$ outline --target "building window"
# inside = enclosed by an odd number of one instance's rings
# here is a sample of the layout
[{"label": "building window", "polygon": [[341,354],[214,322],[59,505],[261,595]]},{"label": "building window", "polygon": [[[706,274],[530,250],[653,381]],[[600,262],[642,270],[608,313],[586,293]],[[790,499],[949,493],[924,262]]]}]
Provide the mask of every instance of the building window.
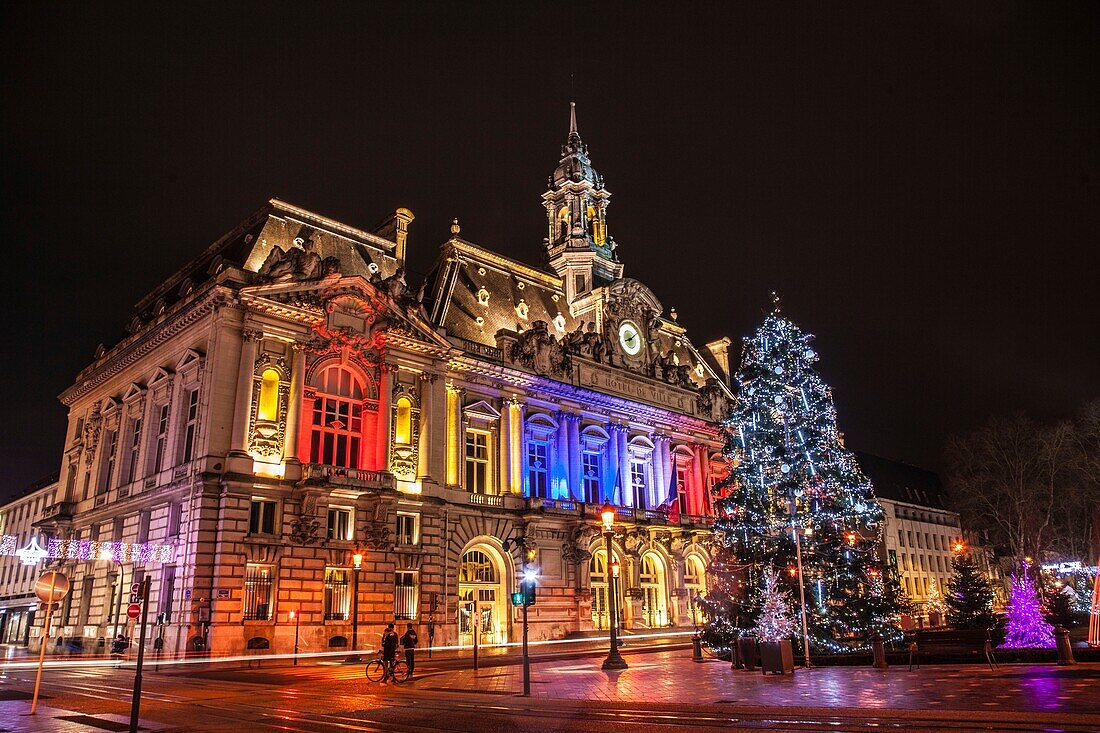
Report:
[{"label": "building window", "polygon": [[544,440],[529,439],[527,455],[528,461],[528,473],[529,495],[534,497],[549,498],[548,468],[549,442]]},{"label": "building window", "polygon": [[182,522],[183,507],[183,503],[174,503],[169,506],[168,527],[168,538],[176,537],[180,534]]},{"label": "building window", "polygon": [[276,515],[277,505],[275,501],[260,499],[253,499],[251,503],[249,526],[249,534],[254,534],[274,535],[276,526]]},{"label": "building window", "polygon": [[313,401],[310,452],[310,462],[356,469],[360,468],[364,402],[364,389],[361,379],[349,370],[339,365],[334,365],[324,369],[319,378],[318,395]]},{"label": "building window", "polygon": [[575,291],[577,295],[587,292],[588,288],[587,283],[587,278],[582,274],[575,274]]},{"label": "building window", "polygon": [[647,509],[646,465],[645,463],[641,461],[631,461],[630,467],[631,471],[631,487],[632,491],[633,507],[639,509]]},{"label": "building window", "polygon": [[489,468],[489,434],[483,431],[467,430],[466,435],[466,490],[474,493],[485,494],[490,493],[488,484]]},{"label": "building window", "polygon": [[266,565],[246,564],[246,572],[244,586],[243,620],[251,620],[266,621],[271,619],[272,615],[273,583],[273,567]]},{"label": "building window", "polygon": [[348,620],[350,599],[349,592],[349,570],[341,568],[326,568],[324,583],[324,620]]},{"label": "building window", "polygon": [[126,478],[125,483],[131,483],[137,479],[138,475],[138,465],[140,446],[142,423],[141,418],[135,418],[130,421],[129,444],[127,451],[127,461]]},{"label": "building window", "polygon": [[600,453],[591,451],[584,451],[582,455],[582,467],[583,501],[590,503],[598,503],[600,499]]},{"label": "building window", "polygon": [[110,481],[114,471],[118,434],[118,430],[110,430],[105,433],[103,448],[103,456],[101,470],[98,485],[98,493],[106,492],[110,486]]},{"label": "building window", "polygon": [[400,570],[395,572],[394,609],[394,619],[399,620],[416,620],[418,603],[417,571]]},{"label": "building window", "polygon": [[352,509],[341,507],[330,507],[328,510],[328,539],[341,540],[353,540]]},{"label": "building window", "polygon": [[490,558],[483,552],[479,550],[470,550],[462,556],[459,567],[459,583],[497,583],[496,570]]},{"label": "building window", "polygon": [[279,373],[271,368],[262,372],[260,393],[257,408],[257,421],[274,422],[278,420],[279,406]]},{"label": "building window", "polygon": [[136,542],[139,544],[143,544],[148,542],[151,519],[151,512],[147,510],[139,512],[138,531]]},{"label": "building window", "polygon": [[164,616],[166,621],[170,622],[173,611],[173,601],[175,588],[176,566],[168,566],[163,568],[160,596],[160,611]]},{"label": "building window", "polygon": [[151,472],[156,473],[160,471],[164,468],[165,453],[167,445],[168,433],[169,406],[166,404],[159,406],[154,443],[151,459]]},{"label": "building window", "polygon": [[66,479],[65,499],[70,501],[75,500],[75,491],[77,472],[77,464],[71,462],[68,467],[68,473]]},{"label": "building window", "polygon": [[679,514],[687,514],[688,500],[687,492],[688,490],[688,483],[689,465],[677,463],[675,470],[675,477],[677,494],[676,498]]},{"label": "building window", "polygon": [[415,546],[419,544],[419,523],[420,515],[416,513],[397,512],[396,520],[395,543],[399,546]]},{"label": "building window", "polygon": [[412,404],[408,397],[402,396],[397,399],[395,407],[396,408],[394,442],[401,445],[407,445],[411,444],[412,438]]},{"label": "building window", "polygon": [[199,390],[196,388],[191,390],[187,394],[187,403],[186,418],[182,456],[182,462],[186,463],[191,461],[194,456],[194,451],[198,421],[198,410]]}]

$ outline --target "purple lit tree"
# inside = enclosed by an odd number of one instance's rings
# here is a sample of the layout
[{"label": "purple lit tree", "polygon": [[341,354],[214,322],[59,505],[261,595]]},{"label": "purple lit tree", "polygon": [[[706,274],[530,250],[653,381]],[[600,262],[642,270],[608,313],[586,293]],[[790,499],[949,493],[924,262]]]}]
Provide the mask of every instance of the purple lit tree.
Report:
[{"label": "purple lit tree", "polygon": [[1011,595],[1009,601],[1007,614],[1006,637],[1001,647],[1013,649],[1028,648],[1054,648],[1056,644],[1052,626],[1044,619],[1038,595],[1032,582],[1027,575],[1027,564],[1019,575],[1013,575],[1011,581]]}]

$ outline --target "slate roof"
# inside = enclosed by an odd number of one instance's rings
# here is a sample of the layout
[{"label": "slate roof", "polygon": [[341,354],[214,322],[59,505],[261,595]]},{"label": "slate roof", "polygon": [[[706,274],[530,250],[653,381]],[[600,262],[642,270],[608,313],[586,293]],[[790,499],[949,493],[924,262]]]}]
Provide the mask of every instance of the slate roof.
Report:
[{"label": "slate roof", "polygon": [[940,510],[951,510],[946,501],[942,483],[936,473],[907,464],[903,462],[890,460],[867,453],[857,452],[856,457],[865,474],[872,483],[877,497]]}]

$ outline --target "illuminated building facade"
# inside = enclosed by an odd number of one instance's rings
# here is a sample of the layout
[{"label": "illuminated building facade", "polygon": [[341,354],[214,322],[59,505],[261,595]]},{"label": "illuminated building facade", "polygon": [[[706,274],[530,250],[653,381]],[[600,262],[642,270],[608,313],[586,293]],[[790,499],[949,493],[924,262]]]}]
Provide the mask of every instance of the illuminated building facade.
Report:
[{"label": "illuminated building facade", "polygon": [[[360,646],[369,646],[387,621],[434,621],[436,645],[472,642],[475,623],[485,644],[517,640],[519,612],[508,604],[520,576],[520,558],[504,541],[524,534],[538,546],[539,598],[531,613],[533,640],[606,628],[610,570],[626,630],[692,626],[691,597],[704,589],[710,531],[710,488],[723,472],[717,423],[729,403],[727,338],[698,349],[649,288],[625,275],[608,223],[609,192],[592,166],[574,119],[562,155],[545,194],[547,270],[522,264],[463,239],[457,220],[425,282],[410,289],[403,272],[411,212],[401,208],[372,231],[360,230],[274,199],[142,300],[122,342],[101,350],[61,398],[71,413],[59,495],[42,526],[56,537],[174,545],[170,562],[117,564],[98,560],[64,560],[79,607],[60,624],[66,637],[111,635],[112,574],[120,571],[127,585],[140,574],[152,574],[152,612],[163,613],[166,648],[233,653],[287,650],[295,633],[288,611],[300,612],[302,643],[315,650],[347,648],[358,626]],[[612,569],[596,530],[605,501],[620,508]]]}]

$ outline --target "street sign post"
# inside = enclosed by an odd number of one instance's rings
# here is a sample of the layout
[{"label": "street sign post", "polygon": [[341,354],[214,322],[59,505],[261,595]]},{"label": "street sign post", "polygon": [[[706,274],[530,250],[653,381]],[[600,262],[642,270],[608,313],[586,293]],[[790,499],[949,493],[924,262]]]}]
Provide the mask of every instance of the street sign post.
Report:
[{"label": "street sign post", "polygon": [[44,628],[41,640],[39,660],[30,714],[34,715],[36,711],[44,662],[45,651],[50,634],[50,627],[53,611],[56,604],[67,595],[70,589],[69,579],[64,574],[54,571],[50,571],[39,577],[35,584],[35,594],[44,605],[45,611]]},{"label": "street sign post", "polygon": [[[129,729],[130,733],[137,733],[140,704],[143,658],[145,646],[149,591],[150,587],[150,578],[145,577],[140,584],[133,584],[140,586],[140,605],[137,609],[140,613],[140,628],[138,652]],[[127,613],[134,619],[137,614],[130,613],[135,609],[132,603]]]},{"label": "street sign post", "polygon": [[130,603],[127,608],[127,615],[130,619],[134,619],[136,620],[141,613],[142,609],[142,604],[138,603]]}]

